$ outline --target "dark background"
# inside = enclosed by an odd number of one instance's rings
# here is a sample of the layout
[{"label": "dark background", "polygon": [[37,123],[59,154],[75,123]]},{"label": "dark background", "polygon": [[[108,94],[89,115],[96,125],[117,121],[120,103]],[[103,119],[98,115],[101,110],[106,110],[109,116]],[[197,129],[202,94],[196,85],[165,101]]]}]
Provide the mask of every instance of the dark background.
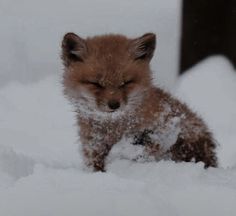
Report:
[{"label": "dark background", "polygon": [[181,46],[181,54],[180,73],[182,73],[206,57],[211,55],[218,54],[222,54],[229,58],[235,67],[236,65],[236,0],[184,0],[183,3],[182,29]]}]

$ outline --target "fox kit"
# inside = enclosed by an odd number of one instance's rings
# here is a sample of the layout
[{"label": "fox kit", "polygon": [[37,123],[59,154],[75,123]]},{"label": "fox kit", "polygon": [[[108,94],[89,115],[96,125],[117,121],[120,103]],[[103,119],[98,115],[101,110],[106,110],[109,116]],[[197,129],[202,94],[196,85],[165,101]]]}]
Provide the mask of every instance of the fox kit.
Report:
[{"label": "fox kit", "polygon": [[202,161],[206,167],[212,166],[217,167],[217,159],[215,153],[215,149],[216,145],[207,127],[201,118],[200,118],[185,105],[161,89],[156,87],[152,83],[152,73],[149,65],[155,49],[156,39],[155,34],[148,33],[138,38],[130,39],[121,35],[109,35],[97,36],[85,39],[82,38],[73,33],[67,33],[62,42],[62,58],[65,68],[63,79],[64,91],[65,95],[72,103],[75,107],[77,115],[77,119],[82,145],[83,153],[86,165],[96,171],[105,171],[105,159],[113,145],[125,137],[131,138],[134,145],[143,145],[144,150],[143,157],[157,160],[169,158],[175,161],[193,161],[197,162]]}]

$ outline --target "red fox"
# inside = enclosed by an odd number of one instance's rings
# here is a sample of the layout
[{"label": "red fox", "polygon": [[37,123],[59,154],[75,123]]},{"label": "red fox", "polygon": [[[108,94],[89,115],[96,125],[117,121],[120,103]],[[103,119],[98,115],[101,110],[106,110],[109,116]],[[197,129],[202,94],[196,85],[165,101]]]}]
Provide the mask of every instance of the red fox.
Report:
[{"label": "red fox", "polygon": [[156,36],[152,33],[147,33],[140,37],[132,39],[126,37],[122,35],[113,35],[113,34],[91,37],[84,39],[73,33],[67,33],[64,37],[62,43],[62,58],[65,70],[63,77],[64,93],[74,106],[77,114],[77,119],[85,163],[89,167],[96,171],[105,171],[105,159],[114,144],[120,141],[124,136],[132,139],[134,145],[143,145],[144,149],[144,157],[149,157],[157,160],[169,158],[175,161],[197,162],[202,161],[207,166],[217,167],[217,158],[215,153],[216,143],[213,138],[211,133],[202,119],[200,118],[185,105],[161,89],[153,85],[152,80],[152,72],[150,68],[150,62],[154,53],[156,42]]}]

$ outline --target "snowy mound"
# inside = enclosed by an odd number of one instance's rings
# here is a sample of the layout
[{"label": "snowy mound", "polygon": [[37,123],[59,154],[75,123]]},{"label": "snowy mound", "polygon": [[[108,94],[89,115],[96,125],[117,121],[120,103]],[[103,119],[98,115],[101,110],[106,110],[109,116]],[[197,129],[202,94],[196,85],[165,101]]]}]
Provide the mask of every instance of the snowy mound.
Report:
[{"label": "snowy mound", "polygon": [[177,95],[189,104],[194,109],[203,116],[214,133],[217,140],[221,145],[218,152],[221,164],[224,167],[229,167],[236,164],[236,123],[236,72],[228,60],[220,56],[215,57],[211,57],[193,68],[182,77],[180,79],[178,84]]},{"label": "snowy mound", "polygon": [[80,144],[78,140],[73,110],[64,98],[61,92],[61,86],[58,78],[53,76],[34,84],[24,85],[14,82],[0,90],[0,190],[0,215],[7,216],[54,216],[77,215],[86,216],[101,215],[105,216],[158,215],[166,216],[173,215],[219,215],[236,216],[236,148],[235,144],[236,138],[235,134],[236,128],[236,73],[225,59],[219,57],[215,57],[204,62],[196,67],[190,72],[180,78],[176,94],[188,103],[204,117],[213,131],[220,144],[218,151],[222,168],[204,170],[202,163],[195,164],[189,163],[176,163],[169,161],[163,161],[156,163],[136,163],[126,159],[130,156],[119,157],[119,150],[132,153],[132,149],[125,148],[124,144],[115,148],[108,164],[106,173],[92,173],[83,170],[81,158],[77,150]]}]

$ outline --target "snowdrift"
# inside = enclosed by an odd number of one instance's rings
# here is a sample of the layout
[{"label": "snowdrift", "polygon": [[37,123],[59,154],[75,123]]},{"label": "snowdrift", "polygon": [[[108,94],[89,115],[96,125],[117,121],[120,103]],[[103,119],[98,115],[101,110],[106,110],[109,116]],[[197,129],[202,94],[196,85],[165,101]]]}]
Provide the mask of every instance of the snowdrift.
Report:
[{"label": "snowdrift", "polygon": [[93,173],[83,170],[82,162],[78,150],[80,144],[76,129],[73,110],[63,96],[59,77],[50,76],[39,82],[25,85],[15,82],[9,84],[0,90],[0,215],[9,216],[50,216],[81,215],[86,216],[101,215],[106,216],[155,215],[193,215],[223,215],[232,216],[236,215],[236,133],[236,74],[229,62],[221,57],[214,57],[198,65],[179,79],[175,94],[203,116],[213,131],[219,143],[218,153],[220,161],[220,168],[212,168],[205,170],[202,163],[176,163],[169,161],[163,161],[156,163],[135,163],[122,157],[122,147],[119,156],[119,145],[113,152],[108,162],[106,173]]}]

